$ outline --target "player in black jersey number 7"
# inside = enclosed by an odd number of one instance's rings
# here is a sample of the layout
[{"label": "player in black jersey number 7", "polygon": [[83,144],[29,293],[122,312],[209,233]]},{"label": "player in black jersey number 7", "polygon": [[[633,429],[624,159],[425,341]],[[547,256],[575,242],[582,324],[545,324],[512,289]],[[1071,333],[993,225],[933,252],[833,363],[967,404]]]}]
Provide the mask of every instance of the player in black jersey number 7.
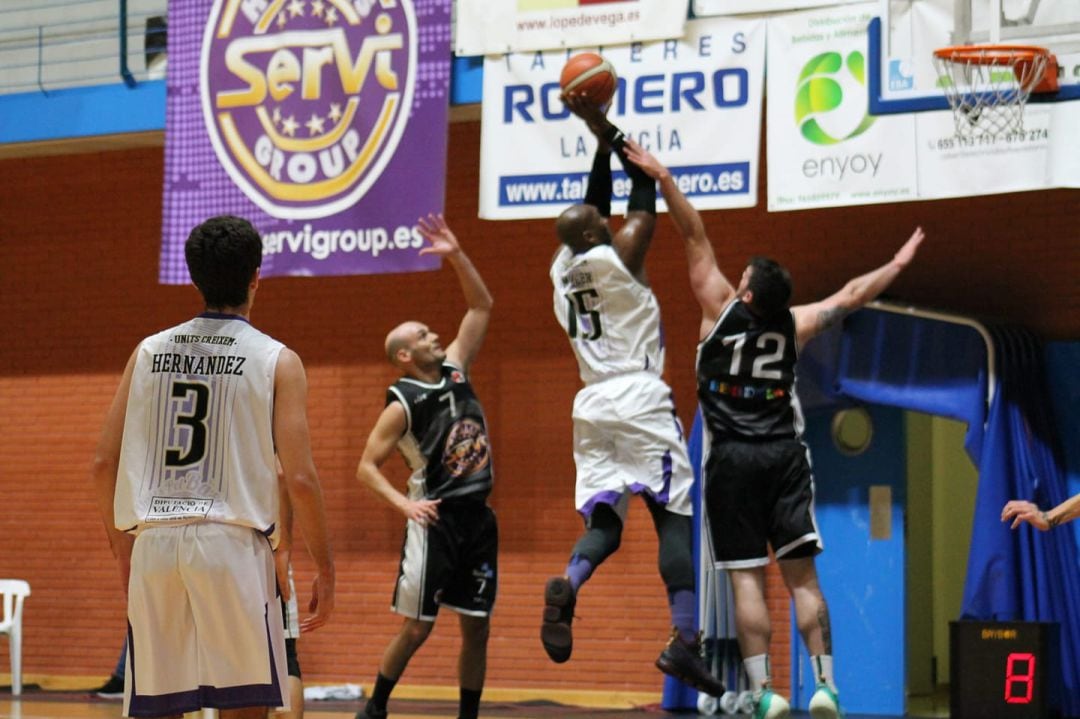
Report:
[{"label": "player in black jersey number 7", "polygon": [[672,218],[685,242],[692,289],[703,311],[697,365],[698,396],[707,432],[704,488],[706,515],[716,567],[728,570],[734,594],[736,630],[745,668],[756,691],[755,717],[773,719],[789,716],[788,701],[771,691],[767,654],[771,632],[764,590],[770,544],[795,607],[797,624],[811,656],[817,687],[809,706],[813,719],[834,719],[841,714],[833,673],[828,609],[817,580],[814,558],[822,549],[813,512],[813,483],[806,446],[801,442],[802,418],[793,390],[797,349],[841,318],[877,297],[912,260],[925,235],[919,227],[887,264],[849,281],[841,290],[819,302],[790,307],[791,283],[787,270],[770,259],[754,258],[743,272],[736,288],[721,273],[699,214],[680,191],[670,173],[650,153],[630,143],[629,158],[659,182]]},{"label": "player in black jersey number 7", "polygon": [[[485,504],[494,480],[484,413],[468,379],[468,370],[482,343],[488,326],[493,301],[483,281],[441,216],[430,216],[417,224],[421,234],[432,244],[420,251],[445,257],[456,273],[468,307],[455,338],[444,351],[437,334],[418,321],[403,322],[388,334],[385,345],[388,360],[405,375],[388,389],[385,407],[369,435],[356,477],[380,498],[407,517],[406,535],[392,609],[405,617],[400,630],[384,652],[372,696],[357,718],[387,717],[386,701],[409,661],[430,634],[440,605],[458,614],[462,638],[459,666],[460,719],[476,719],[485,676],[489,616],[495,597],[497,577],[497,528],[493,511]],[[379,469],[397,448],[412,472],[407,493],[399,492]]]}]

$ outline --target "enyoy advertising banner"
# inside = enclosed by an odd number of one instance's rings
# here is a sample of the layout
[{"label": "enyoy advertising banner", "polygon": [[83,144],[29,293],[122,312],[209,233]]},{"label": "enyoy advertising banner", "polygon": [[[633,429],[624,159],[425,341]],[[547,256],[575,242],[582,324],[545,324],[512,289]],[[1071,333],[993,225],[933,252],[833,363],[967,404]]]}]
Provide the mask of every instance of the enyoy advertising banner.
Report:
[{"label": "enyoy advertising banner", "polygon": [[814,11],[773,16],[768,19],[768,210],[773,211],[918,200],[915,124],[913,115],[871,116],[868,111],[866,26],[879,7],[873,2]]},{"label": "enyoy advertising banner", "polygon": [[450,0],[183,0],[169,3],[169,20],[163,234],[159,279],[164,285],[189,283],[182,247],[190,229],[212,215],[231,214],[250,219],[263,237],[262,276],[363,274],[433,269],[439,265],[438,257],[418,255],[423,240],[414,229],[416,219],[443,209],[450,58]]},{"label": "enyoy advertising banner", "polygon": [[[607,114],[612,122],[666,164],[687,197],[701,210],[748,207],[756,205],[766,28],[762,19],[709,18],[688,22],[683,39],[631,44],[602,50],[619,75],[618,87]],[[569,205],[583,200],[597,141],[582,120],[572,115],[560,100],[559,74],[571,51],[547,51],[486,58],[484,66],[479,214],[484,219],[513,219],[555,217]],[[624,212],[631,185],[617,159],[613,158],[613,211]]]},{"label": "enyoy advertising banner", "polygon": [[687,15],[689,0],[457,0],[455,26],[455,53],[462,56],[561,48],[592,47],[656,39],[681,37]]}]

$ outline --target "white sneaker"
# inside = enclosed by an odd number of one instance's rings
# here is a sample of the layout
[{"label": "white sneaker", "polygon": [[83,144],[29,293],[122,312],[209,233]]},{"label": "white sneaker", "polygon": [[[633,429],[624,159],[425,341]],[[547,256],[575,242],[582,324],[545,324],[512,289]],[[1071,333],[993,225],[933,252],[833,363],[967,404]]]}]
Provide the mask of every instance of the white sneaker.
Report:
[{"label": "white sneaker", "polygon": [[767,688],[754,693],[754,706],[753,719],[787,719],[790,715],[790,706],[786,699]]},{"label": "white sneaker", "polygon": [[818,683],[816,690],[809,703],[809,711],[812,719],[842,719],[844,714],[841,708],[837,694],[824,683]]}]

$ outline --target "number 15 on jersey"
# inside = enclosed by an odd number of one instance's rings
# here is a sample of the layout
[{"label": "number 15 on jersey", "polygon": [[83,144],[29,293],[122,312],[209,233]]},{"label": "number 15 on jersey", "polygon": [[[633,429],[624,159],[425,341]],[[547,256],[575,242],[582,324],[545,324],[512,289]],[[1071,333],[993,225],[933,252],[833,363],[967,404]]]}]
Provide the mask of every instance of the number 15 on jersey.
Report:
[{"label": "number 15 on jersey", "polygon": [[600,338],[602,334],[602,326],[600,314],[595,308],[599,298],[598,292],[593,287],[569,291],[564,295],[568,303],[567,324],[567,331],[570,339],[580,339],[592,341]]}]

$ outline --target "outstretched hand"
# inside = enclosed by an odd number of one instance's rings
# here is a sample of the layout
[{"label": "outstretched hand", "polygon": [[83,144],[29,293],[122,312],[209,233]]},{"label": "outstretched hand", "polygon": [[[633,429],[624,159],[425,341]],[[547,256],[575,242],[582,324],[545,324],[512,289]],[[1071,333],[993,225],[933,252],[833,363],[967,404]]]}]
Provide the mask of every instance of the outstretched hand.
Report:
[{"label": "outstretched hand", "polygon": [[894,257],[894,262],[901,267],[906,267],[913,259],[919,246],[925,238],[925,234],[921,227],[916,228],[911,236],[897,252]]},{"label": "outstretched hand", "polygon": [[1022,523],[1026,522],[1040,530],[1046,531],[1051,528],[1045,512],[1041,511],[1038,506],[1031,502],[1020,500],[1012,500],[1005,505],[1001,514],[1002,522],[1012,520],[1010,528],[1015,529]]},{"label": "outstretched hand", "polygon": [[419,252],[420,255],[435,254],[442,256],[448,256],[460,252],[460,246],[458,240],[447,224],[442,214],[430,214],[425,218],[418,218],[417,228],[422,236],[430,242],[430,246],[422,248]]},{"label": "outstretched hand", "polygon": [[662,179],[668,172],[667,168],[654,156],[630,138],[626,138],[625,143],[626,155],[629,160],[638,166],[650,177],[656,180]]}]

